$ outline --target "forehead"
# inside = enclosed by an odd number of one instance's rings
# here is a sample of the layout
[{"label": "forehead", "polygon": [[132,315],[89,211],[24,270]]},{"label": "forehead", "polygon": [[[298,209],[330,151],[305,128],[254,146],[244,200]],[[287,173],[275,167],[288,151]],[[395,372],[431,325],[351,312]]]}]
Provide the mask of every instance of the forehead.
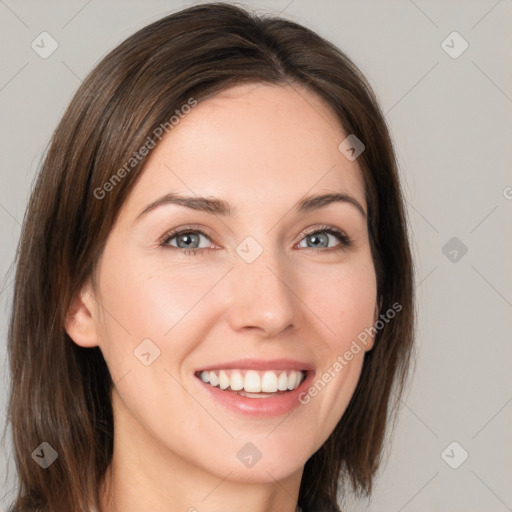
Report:
[{"label": "forehead", "polygon": [[363,176],[356,161],[350,161],[339,151],[338,146],[347,136],[334,112],[321,98],[306,88],[292,85],[245,84],[231,87],[214,96],[200,102],[187,113],[180,116],[180,120],[152,151],[126,206],[140,208],[159,195],[174,191],[190,195],[213,196],[222,198],[236,206],[238,211],[245,208],[248,213],[261,213],[262,208],[268,209],[270,204],[276,205],[293,202],[305,195],[316,193],[342,192],[352,195],[365,207]]}]

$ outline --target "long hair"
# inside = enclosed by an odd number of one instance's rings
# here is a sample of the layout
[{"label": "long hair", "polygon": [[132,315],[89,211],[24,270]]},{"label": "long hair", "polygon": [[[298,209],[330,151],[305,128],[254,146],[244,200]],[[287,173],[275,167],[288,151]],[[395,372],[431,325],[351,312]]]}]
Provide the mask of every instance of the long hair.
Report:
[{"label": "long hair", "polygon": [[[327,441],[305,464],[298,500],[304,510],[340,510],[336,498],[342,482],[348,483],[357,495],[369,495],[380,462],[386,428],[406,382],[413,344],[414,316],[412,263],[404,205],[394,151],[385,120],[372,89],[358,68],[342,51],[307,28],[296,23],[267,15],[258,15],[227,3],[197,5],[166,16],[138,31],[103,58],[78,89],[53,134],[27,208],[17,252],[12,315],[7,336],[11,384],[8,411],[19,487],[13,507],[14,512],[40,511],[57,512],[64,502],[68,511],[86,512],[99,506],[98,489],[113,455],[113,414],[110,400],[113,383],[100,349],[78,347],[65,332],[65,319],[71,300],[88,277],[93,275],[107,238],[123,204],[143,169],[146,158],[141,156],[126,169],[126,163],[191,98],[201,101],[233,85],[250,82],[307,86],[330,106],[347,134],[354,134],[367,146],[357,160],[364,177],[371,251],[377,278],[378,301],[381,313],[400,303],[401,311],[377,333],[373,349],[365,355],[361,376],[347,410]],[[45,442],[59,454],[56,462],[43,470],[30,454]],[[116,182],[102,198],[102,186],[124,167],[123,179]]]}]

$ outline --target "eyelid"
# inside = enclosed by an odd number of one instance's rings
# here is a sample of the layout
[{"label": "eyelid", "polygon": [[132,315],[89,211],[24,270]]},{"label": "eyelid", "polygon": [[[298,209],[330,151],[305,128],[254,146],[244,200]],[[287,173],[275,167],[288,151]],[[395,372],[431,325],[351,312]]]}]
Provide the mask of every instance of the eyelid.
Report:
[{"label": "eyelid", "polygon": [[351,243],[353,241],[344,230],[333,225],[323,224],[324,225],[319,225],[307,228],[302,231],[299,236],[299,243],[306,236],[311,235],[318,232],[332,232],[337,236],[345,239],[347,243]]}]

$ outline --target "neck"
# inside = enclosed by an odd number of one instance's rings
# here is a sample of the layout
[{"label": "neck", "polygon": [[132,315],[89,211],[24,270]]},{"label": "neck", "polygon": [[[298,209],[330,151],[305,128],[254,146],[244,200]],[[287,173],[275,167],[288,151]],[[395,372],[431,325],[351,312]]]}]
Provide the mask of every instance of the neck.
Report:
[{"label": "neck", "polygon": [[297,504],[298,488],[295,496],[287,492],[293,485],[292,479],[273,484],[252,484],[232,482],[226,479],[212,478],[189,479],[161,476],[157,482],[140,479],[125,466],[119,468],[119,462],[113,461],[100,487],[100,500],[101,512],[133,512],[142,510],[150,503],[152,512],[166,512],[170,510],[182,510],[188,512],[201,512],[206,509],[210,512],[224,512],[228,510],[244,510],[244,512],[296,512],[301,510]]},{"label": "neck", "polygon": [[180,510],[188,512],[224,512],[228,510],[244,510],[244,512],[295,512],[303,468],[283,479],[277,480],[269,476],[266,482],[235,479],[232,471],[214,474],[171,451],[154,440],[134,418],[124,415],[123,421],[115,422],[114,450],[112,462],[100,487],[100,498],[101,512],[134,512],[150,509],[154,512],[166,512],[170,510]]}]

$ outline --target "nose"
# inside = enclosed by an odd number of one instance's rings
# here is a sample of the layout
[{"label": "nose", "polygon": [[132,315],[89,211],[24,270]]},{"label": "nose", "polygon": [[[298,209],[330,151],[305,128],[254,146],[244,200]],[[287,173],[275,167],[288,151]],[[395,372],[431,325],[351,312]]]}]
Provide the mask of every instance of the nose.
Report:
[{"label": "nose", "polygon": [[248,263],[240,258],[236,263],[230,277],[229,292],[229,322],[232,329],[238,332],[245,330],[258,331],[263,337],[275,337],[286,330],[296,326],[300,309],[300,304],[294,291],[294,274],[292,269],[276,254],[266,249],[254,262]]}]

